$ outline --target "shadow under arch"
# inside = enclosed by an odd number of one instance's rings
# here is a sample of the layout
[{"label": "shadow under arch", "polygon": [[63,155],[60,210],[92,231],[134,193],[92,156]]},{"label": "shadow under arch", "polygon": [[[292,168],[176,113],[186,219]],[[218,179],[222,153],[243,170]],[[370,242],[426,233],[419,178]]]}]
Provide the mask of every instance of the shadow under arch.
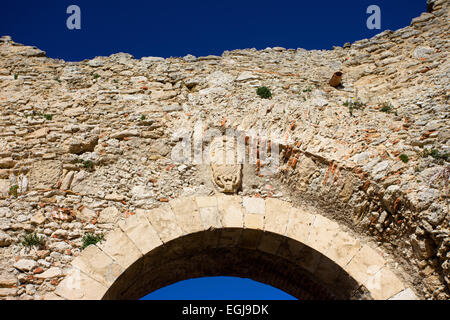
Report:
[{"label": "shadow under arch", "polygon": [[[282,290],[300,300],[370,299],[370,293],[337,264],[319,252],[295,240],[274,233],[251,229],[224,228],[220,229],[207,230],[183,236],[165,243],[149,252],[136,261],[121,274],[113,283],[102,298],[106,300],[132,300],[139,299],[151,292],[177,282],[188,279],[209,276],[233,276],[247,278],[267,284]],[[275,254],[254,246],[246,240],[252,239],[257,243],[263,236],[270,238],[272,243],[280,244]]]}]

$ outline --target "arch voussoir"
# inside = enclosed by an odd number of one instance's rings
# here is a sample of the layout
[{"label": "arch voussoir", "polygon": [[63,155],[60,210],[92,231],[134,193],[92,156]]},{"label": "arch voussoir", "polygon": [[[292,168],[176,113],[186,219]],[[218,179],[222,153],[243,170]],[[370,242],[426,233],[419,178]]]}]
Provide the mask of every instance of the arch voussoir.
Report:
[{"label": "arch voussoir", "polygon": [[143,210],[137,210],[136,214],[120,222],[119,226],[123,232],[127,234],[127,235],[139,250],[144,255],[155,248],[163,244],[156,230],[150,223],[147,218],[146,212]]},{"label": "arch voussoir", "polygon": [[[298,273],[312,275],[323,285],[334,292],[341,292],[340,298],[352,298],[352,292],[360,290],[368,293],[368,297],[375,299],[393,299],[416,298],[414,292],[391,270],[382,254],[343,230],[339,224],[320,215],[297,208],[282,200],[222,195],[202,196],[176,199],[153,210],[137,210],[136,214],[120,222],[118,228],[107,234],[103,243],[87,247],[72,263],[72,268],[56,290],[56,294],[66,299],[109,299],[132,292],[140,292],[149,286],[153,288],[179,278],[225,271],[224,267],[234,266],[230,261],[219,267],[205,265],[202,261],[215,262],[207,256],[222,257],[216,252],[224,252],[227,257],[240,250],[253,254],[256,260],[271,257],[277,261],[285,261],[290,265],[289,270],[270,271],[270,282],[286,287],[290,292],[303,292],[303,297],[313,297],[306,289],[298,288],[287,279],[286,275]],[[164,266],[182,266],[184,262],[189,263],[190,274],[186,274],[179,270],[173,276]],[[137,275],[153,275],[148,282],[140,283]],[[166,278],[159,280],[154,277],[154,272],[162,272]],[[275,279],[280,271],[285,277]],[[241,257],[235,261],[245,264]],[[262,278],[260,273],[254,277]],[[235,274],[239,268],[230,273]],[[199,269],[195,271],[195,263]],[[324,290],[321,294],[327,296]]]}]

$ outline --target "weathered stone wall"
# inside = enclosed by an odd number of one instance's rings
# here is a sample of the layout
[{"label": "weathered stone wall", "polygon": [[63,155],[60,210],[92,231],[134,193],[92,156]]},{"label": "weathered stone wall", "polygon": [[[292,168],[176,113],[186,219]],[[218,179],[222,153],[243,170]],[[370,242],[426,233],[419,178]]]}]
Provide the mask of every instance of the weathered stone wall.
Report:
[{"label": "weathered stone wall", "polygon": [[[48,58],[39,49],[14,43],[9,37],[0,38],[0,298],[13,299],[52,298],[54,289],[64,277],[73,258],[79,255],[85,233],[105,234],[138,209],[151,209],[170,199],[193,195],[210,195],[216,191],[204,166],[174,163],[171,159],[172,150],[179,142],[172,134],[182,127],[189,132],[199,120],[209,128],[232,128],[242,132],[262,128],[267,132],[276,132],[282,141],[280,171],[274,176],[263,176],[264,163],[244,165],[240,195],[279,198],[301,207],[308,206],[337,222],[356,237],[381,249],[388,259],[406,269],[406,278],[421,298],[449,299],[449,252],[448,179],[450,171],[448,161],[450,130],[448,103],[449,81],[448,0],[429,1],[429,11],[412,20],[411,26],[327,51],[277,48],[234,50],[220,56],[169,58],[148,57],[137,60],[124,52],[77,63]],[[21,245],[23,234],[34,232],[45,238],[45,247],[29,249]],[[337,90],[327,84],[335,71],[344,72],[343,87]],[[274,96],[270,99],[261,99],[255,93],[257,86],[268,86]]]}]

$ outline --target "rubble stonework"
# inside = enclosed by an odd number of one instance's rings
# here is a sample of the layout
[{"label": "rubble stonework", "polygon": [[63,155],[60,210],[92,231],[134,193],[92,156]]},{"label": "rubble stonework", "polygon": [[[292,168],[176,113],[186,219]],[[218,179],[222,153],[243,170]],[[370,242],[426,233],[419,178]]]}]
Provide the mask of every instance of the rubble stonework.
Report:
[{"label": "rubble stonework", "polygon": [[[72,263],[80,265],[89,254],[99,256],[98,270],[114,260],[115,273],[142,254],[135,248],[125,257],[117,250],[133,246],[117,234],[117,224],[131,237],[133,221],[145,211],[154,211],[154,215],[141,223],[161,226],[155,242],[175,239],[197,222],[187,217],[180,226],[171,226],[160,205],[190,196],[202,198],[223,191],[236,193],[249,214],[245,222],[256,227],[269,222],[258,214],[267,209],[257,199],[277,199],[327,218],[362,243],[381,252],[389,268],[382,270],[387,279],[399,276],[398,288],[408,288],[395,298],[417,296],[422,299],[448,299],[450,295],[449,174],[450,132],[449,109],[448,0],[428,0],[428,11],[413,20],[410,26],[329,50],[314,50],[275,48],[226,51],[222,56],[171,58],[145,57],[137,60],[125,52],[78,62],[48,58],[41,49],[16,43],[7,35],[0,40],[0,299],[55,299],[71,295],[54,289],[73,275]],[[269,136],[277,135],[280,155],[276,174],[267,174],[264,159],[239,166],[239,182],[221,191],[212,179],[209,165],[172,160],[172,151],[180,145],[179,131],[193,132],[199,120],[208,128],[229,128],[243,133],[263,129]],[[213,228],[224,223],[212,213],[226,209],[183,202],[179,207],[189,207]],[[43,246],[30,248],[21,244],[26,233],[34,233],[43,238]],[[106,236],[105,242],[82,249],[83,237],[88,233]],[[83,274],[82,282],[100,291],[104,289],[104,278],[89,283],[89,275]],[[343,72],[341,87],[334,88],[328,84],[334,72]],[[267,86],[272,93],[271,99],[262,99],[255,93],[259,86]],[[370,275],[361,273],[359,264],[348,262],[353,273],[364,279]],[[284,220],[282,207],[273,221]],[[177,217],[177,207],[173,205],[173,214]],[[229,215],[230,225],[236,217]],[[117,248],[110,239],[117,239]]]}]

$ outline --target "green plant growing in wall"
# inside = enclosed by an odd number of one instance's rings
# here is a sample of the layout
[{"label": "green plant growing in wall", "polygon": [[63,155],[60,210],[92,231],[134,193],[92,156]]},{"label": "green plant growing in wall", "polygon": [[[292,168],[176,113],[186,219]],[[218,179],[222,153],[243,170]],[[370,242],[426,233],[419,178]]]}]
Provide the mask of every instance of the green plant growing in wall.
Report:
[{"label": "green plant growing in wall", "polygon": [[29,248],[33,247],[37,247],[40,248],[44,246],[45,242],[44,237],[39,237],[36,233],[32,233],[30,234],[25,234],[21,243],[24,246]]},{"label": "green plant growing in wall", "polygon": [[99,235],[96,235],[92,233],[88,233],[84,235],[82,239],[83,244],[82,245],[82,249],[84,249],[90,245],[94,245],[102,240],[103,240],[104,236],[103,234]]},{"label": "green plant growing in wall", "polygon": [[424,149],[423,153],[422,154],[423,157],[427,157],[430,156],[437,160],[441,161],[439,162],[448,161],[449,155],[448,153],[443,153],[438,150],[433,148],[434,149]]},{"label": "green plant growing in wall", "polygon": [[17,198],[18,196],[18,191],[19,187],[18,185],[14,185],[10,187],[9,191],[9,195],[14,197]]},{"label": "green plant growing in wall", "polygon": [[94,163],[90,160],[87,160],[83,161],[83,167],[87,169],[92,170],[94,166]]},{"label": "green plant growing in wall", "polygon": [[350,115],[353,116],[353,111],[356,109],[362,110],[366,105],[361,101],[360,102],[359,98],[351,98],[353,99],[349,99],[345,102],[342,104],[346,107],[348,107]]},{"label": "green plant growing in wall", "polygon": [[264,86],[263,87],[259,87],[256,92],[258,96],[260,96],[262,98],[267,99],[271,97],[272,97],[272,93],[271,93],[270,89]]},{"label": "green plant growing in wall", "polygon": [[409,161],[409,157],[405,154],[401,154],[399,157],[402,162],[407,163]]},{"label": "green plant growing in wall", "polygon": [[393,108],[391,107],[393,106],[387,103],[383,103],[383,105],[380,111],[387,113],[391,113],[391,112]]}]

